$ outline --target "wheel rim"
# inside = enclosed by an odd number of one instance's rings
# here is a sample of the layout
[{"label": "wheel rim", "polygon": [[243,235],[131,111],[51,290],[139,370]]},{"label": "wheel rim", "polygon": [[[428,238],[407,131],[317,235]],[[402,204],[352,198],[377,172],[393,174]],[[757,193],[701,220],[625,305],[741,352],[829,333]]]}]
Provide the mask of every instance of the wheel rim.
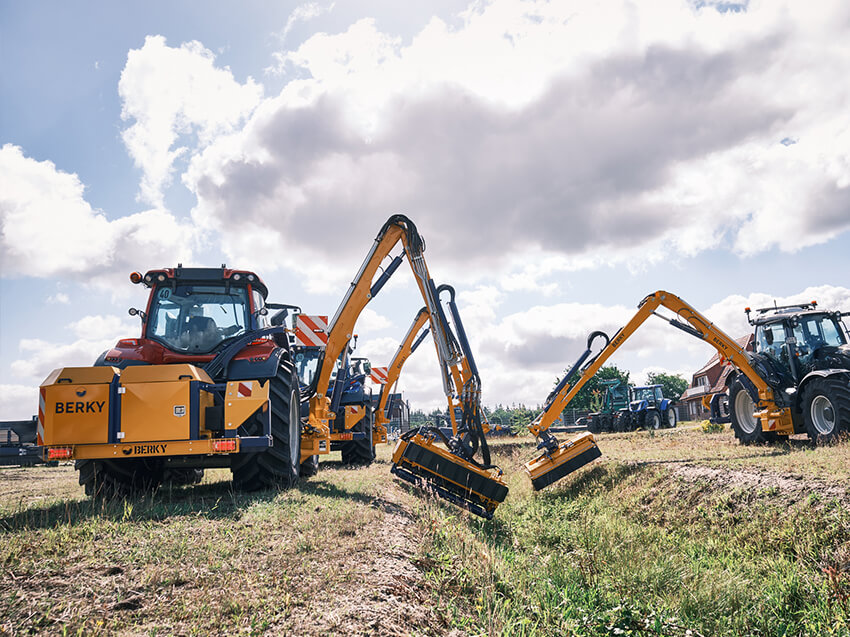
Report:
[{"label": "wheel rim", "polygon": [[297,392],[293,391],[290,400],[290,415],[289,438],[290,455],[292,462],[292,466],[297,466],[300,462],[300,412],[299,397]]},{"label": "wheel rim", "polygon": [[811,420],[819,434],[826,435],[832,434],[835,428],[835,411],[831,401],[825,396],[819,395],[814,398],[811,404],[810,411]]},{"label": "wheel rim", "polygon": [[671,408],[668,412],[668,424],[672,427],[674,426],[676,421],[675,413]]},{"label": "wheel rim", "polygon": [[653,412],[651,416],[652,420],[652,428],[656,430],[660,428],[660,418],[657,413]]},{"label": "wheel rim", "polygon": [[749,394],[746,390],[741,390],[737,395],[735,401],[735,412],[739,427],[744,433],[751,434],[755,432],[758,424],[754,414],[755,410],[755,406],[753,401]]}]

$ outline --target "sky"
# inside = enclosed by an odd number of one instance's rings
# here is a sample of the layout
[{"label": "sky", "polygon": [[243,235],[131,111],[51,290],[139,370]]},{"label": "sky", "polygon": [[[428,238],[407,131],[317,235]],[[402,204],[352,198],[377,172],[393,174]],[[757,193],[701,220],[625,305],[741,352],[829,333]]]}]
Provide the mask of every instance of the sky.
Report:
[{"label": "sky", "polygon": [[[743,307],[811,301],[830,309],[850,310],[850,5],[842,1],[756,1],[666,0],[350,2],[0,2],[0,419],[28,418],[37,410],[37,385],[56,367],[89,365],[120,338],[138,336],[141,325],[126,310],[145,304],[145,290],[129,283],[128,273],[178,264],[255,270],[270,288],[269,301],[298,304],[307,313],[333,315],[383,222],[394,213],[407,214],[425,237],[427,266],[436,282],[452,284],[481,375],[484,405],[542,404],[558,375],[581,354],[589,331],[614,331],[630,319],[642,297],[661,288],[678,294],[735,338],[749,331]],[[708,345],[653,320],[610,359],[640,384],[650,371],[691,375],[714,354]],[[358,321],[358,354],[386,366],[422,303],[410,273],[400,269]],[[398,386],[415,410],[445,406],[434,348],[422,346],[407,363]]]}]

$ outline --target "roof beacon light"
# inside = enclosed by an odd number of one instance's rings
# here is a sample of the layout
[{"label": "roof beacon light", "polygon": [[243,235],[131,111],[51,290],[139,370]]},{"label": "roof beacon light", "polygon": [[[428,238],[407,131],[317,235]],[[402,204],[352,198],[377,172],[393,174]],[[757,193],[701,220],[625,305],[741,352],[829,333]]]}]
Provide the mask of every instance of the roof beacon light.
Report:
[{"label": "roof beacon light", "polygon": [[143,278],[140,272],[135,271],[130,274],[130,281],[134,284],[138,284],[142,282]]}]

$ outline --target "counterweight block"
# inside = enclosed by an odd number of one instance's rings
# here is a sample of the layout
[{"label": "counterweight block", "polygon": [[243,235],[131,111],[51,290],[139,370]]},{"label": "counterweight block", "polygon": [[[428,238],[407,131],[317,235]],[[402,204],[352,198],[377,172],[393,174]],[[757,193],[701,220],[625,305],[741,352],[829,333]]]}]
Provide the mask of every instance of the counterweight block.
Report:
[{"label": "counterweight block", "polygon": [[561,443],[555,451],[550,453],[544,453],[524,465],[524,469],[531,479],[533,488],[539,490],[555,482],[601,456],[601,452],[596,444],[594,437],[589,433],[585,433],[571,440]]},{"label": "counterweight block", "polygon": [[466,461],[434,443],[427,437],[417,434],[408,440],[400,439],[394,451],[392,473],[416,485],[429,487],[439,496],[465,508],[479,516],[490,519],[498,505],[503,502],[509,489],[500,476],[492,470],[484,469]]}]

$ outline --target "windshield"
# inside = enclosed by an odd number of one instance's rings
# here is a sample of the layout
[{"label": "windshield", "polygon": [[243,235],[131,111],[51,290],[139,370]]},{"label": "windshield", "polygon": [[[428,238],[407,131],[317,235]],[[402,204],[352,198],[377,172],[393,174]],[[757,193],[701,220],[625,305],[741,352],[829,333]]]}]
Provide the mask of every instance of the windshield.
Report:
[{"label": "windshield", "polygon": [[802,318],[794,327],[794,334],[797,339],[798,345],[806,345],[812,349],[824,346],[839,346],[845,343],[844,335],[836,321],[831,317],[827,315],[822,315]]},{"label": "windshield", "polygon": [[633,394],[634,400],[646,400],[651,402],[654,401],[654,388],[650,387],[644,387],[642,388],[635,388]]},{"label": "windshield", "polygon": [[174,351],[190,353],[209,353],[224,340],[245,333],[249,313],[247,293],[246,289],[230,286],[228,290],[222,285],[187,285],[172,287],[161,287],[156,290],[151,305],[146,336],[162,342]]},{"label": "windshield", "polygon": [[301,384],[309,386],[312,382],[318,370],[318,362],[322,349],[320,348],[301,348],[294,355],[296,370]]}]

